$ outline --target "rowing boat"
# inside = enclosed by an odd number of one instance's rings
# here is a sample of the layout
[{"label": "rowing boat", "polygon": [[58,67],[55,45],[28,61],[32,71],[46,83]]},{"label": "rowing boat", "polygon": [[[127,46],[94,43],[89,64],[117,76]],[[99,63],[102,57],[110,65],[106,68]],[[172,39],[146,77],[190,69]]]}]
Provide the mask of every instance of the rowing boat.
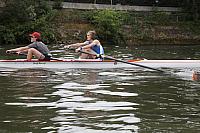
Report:
[{"label": "rowing boat", "polygon": [[[89,59],[65,59],[46,61],[39,61],[35,59],[31,60],[33,61],[28,61],[24,59],[18,59],[14,60],[0,60],[0,67],[3,68],[45,68],[62,69],[81,68],[104,69],[102,68],[133,68],[138,66],[136,66],[132,65],[114,61],[110,60]],[[143,59],[145,60],[127,60],[127,62],[135,63],[136,64],[143,65],[148,67],[159,68],[200,68],[200,60],[149,60]]]}]

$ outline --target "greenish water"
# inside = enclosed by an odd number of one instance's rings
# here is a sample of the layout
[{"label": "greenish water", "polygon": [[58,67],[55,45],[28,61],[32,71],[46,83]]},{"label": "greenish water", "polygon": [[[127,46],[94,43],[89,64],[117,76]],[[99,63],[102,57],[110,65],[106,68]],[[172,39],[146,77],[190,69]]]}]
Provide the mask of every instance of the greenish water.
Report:
[{"label": "greenish water", "polygon": [[[191,80],[193,69],[164,69],[173,75],[166,75],[143,69],[104,69],[100,70],[76,69],[63,70],[37,69],[4,69],[0,68],[0,132],[6,133],[18,132],[22,133],[33,132],[47,132],[51,133],[55,132],[64,133],[130,133],[134,132],[143,133],[151,132],[190,133],[195,133],[200,132],[200,82]],[[130,59],[131,58],[166,59],[200,59],[200,46],[158,46],[114,47],[107,46],[106,49],[108,54],[120,58]],[[62,51],[61,46],[51,47],[54,56],[58,57],[73,58],[78,56],[71,51]],[[16,58],[16,56],[11,57],[4,54],[6,48],[1,49],[1,59],[10,58]]]}]

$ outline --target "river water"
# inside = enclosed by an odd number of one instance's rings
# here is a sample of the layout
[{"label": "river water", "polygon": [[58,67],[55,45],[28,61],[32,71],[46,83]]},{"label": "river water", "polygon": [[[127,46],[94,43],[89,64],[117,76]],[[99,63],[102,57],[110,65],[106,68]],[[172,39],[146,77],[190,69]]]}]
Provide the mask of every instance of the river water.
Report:
[{"label": "river water", "polygon": [[[56,132],[61,133],[130,133],[134,132],[143,133],[167,133],[195,133],[200,132],[200,82],[191,80],[193,69],[163,69],[173,74],[169,75],[162,74],[141,68],[135,69],[79,69],[57,70],[43,69],[4,69],[0,68],[0,133],[13,133],[17,132],[24,133],[40,133],[45,132],[52,133]],[[156,59],[200,59],[200,46],[138,46],[132,47],[114,46],[116,47],[106,46],[107,55],[108,54],[121,59],[141,58]],[[55,57],[70,58],[76,58],[77,55],[70,51],[63,51],[60,46],[54,46],[52,52]],[[6,48],[1,48],[1,59],[16,58],[16,56],[9,56],[4,54]]]}]

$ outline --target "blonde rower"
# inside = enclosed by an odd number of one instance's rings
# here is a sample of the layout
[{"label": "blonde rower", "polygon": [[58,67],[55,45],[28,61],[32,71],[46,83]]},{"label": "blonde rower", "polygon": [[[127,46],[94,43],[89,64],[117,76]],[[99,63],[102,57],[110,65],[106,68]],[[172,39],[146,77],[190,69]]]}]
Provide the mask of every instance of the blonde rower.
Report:
[{"label": "blonde rower", "polygon": [[[104,54],[104,50],[100,42],[98,42],[100,41],[96,39],[96,32],[94,31],[89,31],[87,34],[87,40],[85,42],[81,43],[77,43],[65,46],[65,48],[69,48],[73,47],[78,49],[76,49],[77,52],[81,50],[84,51],[85,51],[89,53],[95,54],[102,55]],[[93,59],[97,57],[92,55],[91,55],[82,53],[80,56],[81,59]]]}]

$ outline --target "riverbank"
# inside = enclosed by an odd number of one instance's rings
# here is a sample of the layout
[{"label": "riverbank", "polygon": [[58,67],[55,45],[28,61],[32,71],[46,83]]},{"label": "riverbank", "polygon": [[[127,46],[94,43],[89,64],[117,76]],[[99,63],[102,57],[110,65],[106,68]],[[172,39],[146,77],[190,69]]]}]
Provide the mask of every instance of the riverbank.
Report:
[{"label": "riverbank", "polygon": [[[185,14],[180,12],[175,13],[165,12],[156,12],[156,10],[153,12],[131,12],[126,11],[120,12],[123,17],[123,21],[118,30],[121,36],[118,42],[129,45],[140,45],[161,44],[200,44],[200,26],[198,23],[186,21]],[[94,29],[100,31],[101,27],[97,27],[91,19],[92,14],[96,11],[85,10],[69,9],[62,9],[58,11],[53,23],[54,23],[57,32],[59,36],[59,43],[71,43],[78,42],[84,40],[85,33],[89,30]],[[101,39],[103,42],[107,43],[108,40]]]}]

